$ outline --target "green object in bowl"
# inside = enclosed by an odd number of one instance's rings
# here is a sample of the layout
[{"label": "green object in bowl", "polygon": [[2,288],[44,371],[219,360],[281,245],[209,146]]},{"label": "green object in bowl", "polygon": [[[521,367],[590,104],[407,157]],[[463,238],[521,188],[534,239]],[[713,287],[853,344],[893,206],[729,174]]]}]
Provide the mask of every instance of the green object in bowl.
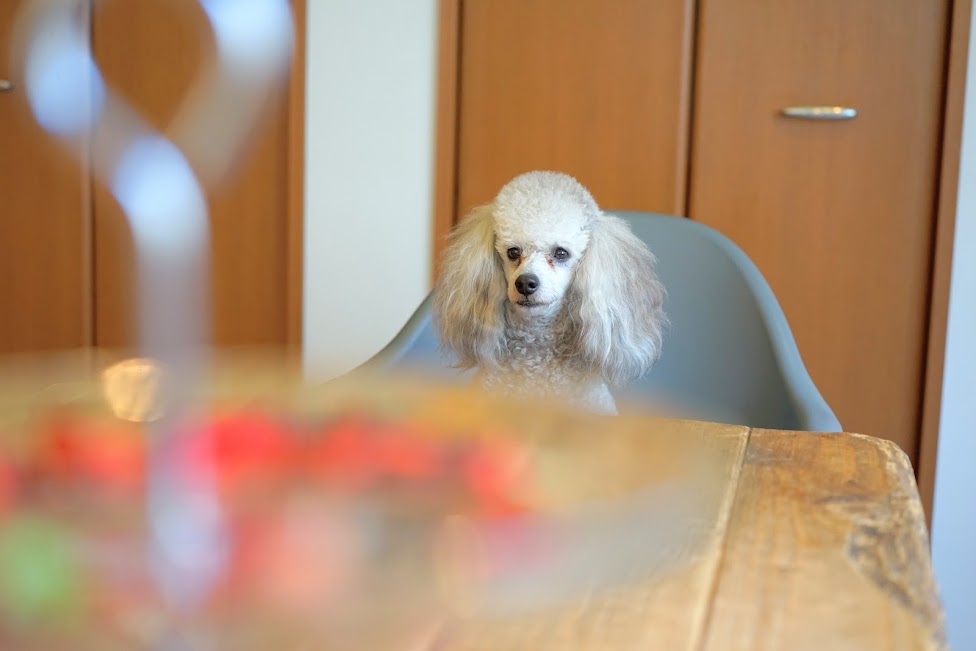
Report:
[{"label": "green object in bowl", "polygon": [[38,624],[46,626],[63,622],[79,612],[83,598],[81,570],[72,552],[70,532],[54,522],[34,513],[11,514],[0,521],[0,616],[8,625],[27,626]]}]

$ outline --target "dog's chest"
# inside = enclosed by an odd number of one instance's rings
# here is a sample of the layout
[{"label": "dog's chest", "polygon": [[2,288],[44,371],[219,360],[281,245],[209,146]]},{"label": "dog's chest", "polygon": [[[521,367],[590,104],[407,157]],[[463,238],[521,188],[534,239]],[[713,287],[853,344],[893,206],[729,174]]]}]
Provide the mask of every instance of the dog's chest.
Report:
[{"label": "dog's chest", "polygon": [[567,334],[556,329],[530,330],[512,329],[507,332],[506,354],[500,369],[483,372],[481,382],[484,387],[495,392],[523,398],[537,396],[567,401],[578,407],[600,412],[615,412],[614,401],[603,379],[570,353],[566,341]]},{"label": "dog's chest", "polygon": [[561,384],[572,381],[577,381],[585,373],[579,362],[567,353],[565,341],[567,334],[556,328],[522,329],[510,326],[506,334],[506,357],[504,365],[509,374],[521,377],[530,382],[545,384]]}]

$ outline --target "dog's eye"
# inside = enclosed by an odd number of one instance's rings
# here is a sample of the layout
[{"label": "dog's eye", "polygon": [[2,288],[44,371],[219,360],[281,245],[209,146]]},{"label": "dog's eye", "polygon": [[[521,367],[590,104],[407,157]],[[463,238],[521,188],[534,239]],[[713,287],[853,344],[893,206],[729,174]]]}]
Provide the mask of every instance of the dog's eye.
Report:
[{"label": "dog's eye", "polygon": [[507,256],[509,260],[514,261],[520,260],[521,252],[518,247],[512,247],[507,250]]},{"label": "dog's eye", "polygon": [[554,259],[561,261],[567,261],[570,257],[570,253],[565,249],[561,247],[558,247],[554,250],[553,255]]}]

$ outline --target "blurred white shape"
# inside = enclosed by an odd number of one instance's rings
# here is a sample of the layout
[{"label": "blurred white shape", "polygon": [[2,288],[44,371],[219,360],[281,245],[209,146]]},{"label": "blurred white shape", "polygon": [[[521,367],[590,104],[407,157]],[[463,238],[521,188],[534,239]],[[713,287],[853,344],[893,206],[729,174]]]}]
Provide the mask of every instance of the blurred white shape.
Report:
[{"label": "blurred white shape", "polygon": [[286,78],[293,40],[293,27],[290,3],[285,0],[200,0],[209,20],[217,47],[217,57],[201,74],[172,123],[169,132],[184,152],[201,179],[208,184],[221,183],[231,175],[239,162],[240,148],[247,143],[255,125],[269,107],[270,93]]},{"label": "blurred white shape", "polygon": [[215,34],[219,55],[224,65],[232,67],[235,72],[250,73],[253,84],[264,84],[263,78],[276,71],[290,57],[292,41],[292,16],[287,0],[252,0],[248,2],[237,0],[202,0],[201,4],[208,16]]},{"label": "blurred white shape", "polygon": [[100,74],[92,58],[84,32],[75,23],[70,13],[50,12],[38,27],[27,51],[25,82],[28,100],[36,118],[43,128],[62,137],[73,137],[85,132],[94,124],[105,102],[106,90]]},{"label": "blurred white shape", "polygon": [[198,607],[222,572],[229,552],[229,547],[221,509],[211,487],[207,486],[197,491],[176,481],[170,476],[161,476],[154,479],[169,485],[149,492],[149,520],[154,536],[153,563],[158,582],[174,605],[191,610]]},{"label": "blurred white shape", "polygon": [[163,367],[153,360],[144,358],[129,358],[114,364],[102,371],[101,376],[102,392],[106,402],[114,415],[118,418],[134,422],[148,422],[156,420],[162,416],[159,395],[159,388],[162,381]]},{"label": "blurred white shape", "polygon": [[195,257],[198,251],[207,244],[207,214],[204,194],[189,164],[178,148],[160,136],[147,134],[134,141],[120,159],[111,182],[111,190],[127,215],[139,254],[158,254],[170,256],[175,260]]}]

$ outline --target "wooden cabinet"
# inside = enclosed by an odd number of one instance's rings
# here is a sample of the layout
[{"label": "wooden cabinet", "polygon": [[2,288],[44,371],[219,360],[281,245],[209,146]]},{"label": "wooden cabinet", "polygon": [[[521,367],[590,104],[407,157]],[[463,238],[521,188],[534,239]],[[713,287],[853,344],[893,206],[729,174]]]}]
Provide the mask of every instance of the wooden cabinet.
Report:
[{"label": "wooden cabinet", "polygon": [[[4,204],[0,218],[0,352],[76,346],[129,347],[135,343],[135,268],[131,237],[124,216],[112,195],[76,159],[85,160],[85,152],[74,158],[34,124],[19,86],[0,95],[2,188]],[[271,107],[269,116],[242,150],[233,176],[225,184],[208,189],[211,227],[212,295],[214,340],[218,345],[281,345],[299,343],[301,243],[294,235],[300,221],[301,165],[301,92],[290,92]],[[203,64],[214,52],[207,19],[196,0],[142,0],[95,4],[91,17],[91,46],[107,83],[139,110],[156,129],[165,133]],[[26,0],[17,0],[0,8],[0,33],[9,33],[16,9]],[[305,28],[300,3],[296,3],[299,31]],[[88,138],[92,142],[110,135],[96,130]],[[300,70],[294,74],[293,85],[302,83]],[[8,52],[9,44],[0,41],[0,51]]]},{"label": "wooden cabinet", "polygon": [[[847,430],[890,438],[914,456],[920,412],[933,229],[941,133],[948,0],[821,1],[809,2],[710,0],[700,3],[689,216],[717,228],[739,244],[760,268],[782,304],[811,376]],[[779,110],[794,105],[846,105],[858,111],[853,120],[823,121],[785,118]]]},{"label": "wooden cabinet", "polygon": [[686,189],[687,134],[693,9],[692,0],[615,0],[611,2],[570,0],[466,0],[461,7],[459,86],[457,212],[461,214],[492,199],[501,186],[516,174],[535,169],[558,169],[582,178],[603,204],[674,213],[683,212]]},{"label": "wooden cabinet", "polygon": [[28,351],[80,346],[88,342],[90,334],[90,283],[91,277],[89,199],[88,173],[37,125],[23,97],[23,76],[8,55],[12,47],[13,22],[20,3],[7,0],[0,5],[0,78],[5,83],[0,92],[0,353]]},{"label": "wooden cabinet", "polygon": [[[437,215],[438,235],[475,204],[488,201],[502,184],[517,173],[534,168],[560,169],[577,176],[606,208],[654,210],[701,220],[731,237],[757,263],[784,307],[809,371],[846,429],[894,439],[916,462],[932,298],[933,241],[943,149],[944,101],[950,16],[948,0],[886,0],[801,2],[797,0],[624,0],[443,0],[440,121],[438,207],[453,206],[453,215]],[[852,121],[787,120],[780,109],[808,105],[848,105],[858,112]],[[445,87],[456,88],[457,108],[453,106]]]}]

